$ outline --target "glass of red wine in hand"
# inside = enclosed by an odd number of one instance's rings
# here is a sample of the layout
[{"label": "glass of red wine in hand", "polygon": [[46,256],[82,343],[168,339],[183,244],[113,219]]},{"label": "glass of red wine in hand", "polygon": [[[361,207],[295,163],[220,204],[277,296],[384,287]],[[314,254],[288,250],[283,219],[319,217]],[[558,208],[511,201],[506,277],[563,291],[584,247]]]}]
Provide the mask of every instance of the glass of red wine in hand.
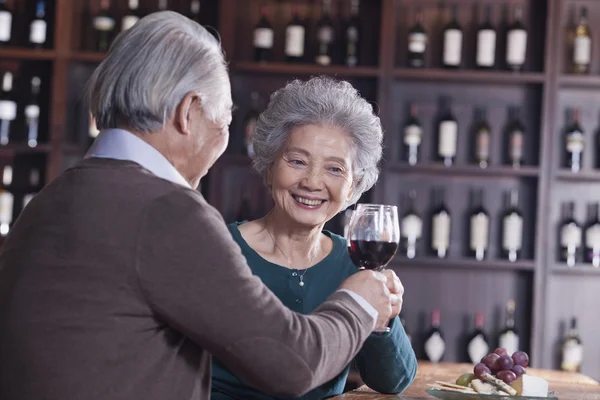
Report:
[{"label": "glass of red wine in hand", "polygon": [[[379,271],[383,270],[395,255],[399,245],[400,233],[397,207],[389,205],[369,204],[358,204],[356,209],[353,213],[347,231],[348,252],[353,264],[359,269],[369,269]],[[390,332],[389,328],[376,329],[375,332]]]}]

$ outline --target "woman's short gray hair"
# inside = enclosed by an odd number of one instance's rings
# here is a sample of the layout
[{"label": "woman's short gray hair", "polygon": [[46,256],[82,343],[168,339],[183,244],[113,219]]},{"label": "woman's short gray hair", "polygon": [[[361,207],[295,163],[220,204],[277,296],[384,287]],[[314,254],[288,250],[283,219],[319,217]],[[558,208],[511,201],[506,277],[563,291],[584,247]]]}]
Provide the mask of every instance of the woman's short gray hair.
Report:
[{"label": "woman's short gray hair", "polygon": [[372,105],[365,100],[349,82],[336,80],[326,77],[314,77],[306,81],[295,80],[273,93],[267,108],[259,117],[252,135],[252,142],[254,150],[253,167],[266,181],[268,171],[285,146],[290,133],[295,127],[307,125],[328,125],[341,128],[350,136],[354,147],[353,162],[353,174],[354,188],[353,195],[345,205],[347,207],[355,203],[363,193],[370,189],[377,182],[379,174],[378,164],[381,159],[383,135],[380,119],[374,114]]},{"label": "woman's short gray hair", "polygon": [[87,85],[87,100],[98,128],[105,129],[123,126],[138,132],[149,133],[159,131],[173,114],[177,106],[189,91],[196,92],[200,96],[206,116],[214,122],[222,118],[229,118],[231,109],[231,90],[226,66],[220,44],[205,28],[182,15],[171,11],[164,11],[151,14],[141,19],[131,28],[119,34],[110,48],[104,60],[93,73]]}]

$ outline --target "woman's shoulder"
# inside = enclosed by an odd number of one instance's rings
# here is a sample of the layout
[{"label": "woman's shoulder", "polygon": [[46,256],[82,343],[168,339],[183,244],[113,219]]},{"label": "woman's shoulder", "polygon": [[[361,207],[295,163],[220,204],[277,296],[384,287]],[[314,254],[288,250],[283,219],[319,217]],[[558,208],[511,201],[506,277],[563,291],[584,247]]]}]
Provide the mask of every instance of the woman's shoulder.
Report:
[{"label": "woman's shoulder", "polygon": [[349,276],[357,271],[352,262],[349,256],[347,246],[347,242],[346,238],[342,236],[327,230],[323,230],[323,233],[331,239],[333,243],[333,247],[332,252],[330,255],[330,260],[337,265],[343,269],[343,273]]}]

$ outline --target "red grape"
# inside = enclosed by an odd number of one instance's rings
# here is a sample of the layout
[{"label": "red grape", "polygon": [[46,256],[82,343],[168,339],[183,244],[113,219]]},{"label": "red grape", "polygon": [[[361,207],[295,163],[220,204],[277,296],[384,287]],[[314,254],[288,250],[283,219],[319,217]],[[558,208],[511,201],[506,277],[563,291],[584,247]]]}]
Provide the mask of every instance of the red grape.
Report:
[{"label": "red grape", "polygon": [[512,372],[515,373],[516,377],[518,378],[523,375],[526,374],[526,371],[524,367],[520,365],[514,365],[511,369]]},{"label": "red grape", "polygon": [[515,365],[519,365],[525,368],[527,367],[529,362],[529,358],[526,352],[520,351],[516,351],[518,352],[513,353],[512,358],[514,362]]},{"label": "red grape", "polygon": [[497,373],[496,378],[500,379],[506,383],[506,384],[510,384],[511,383],[517,379],[517,377],[515,373],[509,370],[505,370]]},{"label": "red grape", "polygon": [[487,366],[491,371],[495,371],[495,363],[500,356],[499,355],[494,353],[491,353],[482,358],[481,362]]},{"label": "red grape", "polygon": [[507,355],[503,355],[498,358],[495,364],[495,368],[497,371],[501,371],[510,370],[514,365],[512,358]]},{"label": "red grape", "polygon": [[479,363],[474,366],[474,374],[478,379],[482,379],[484,374],[491,374],[491,372],[489,368],[484,364],[483,363]]},{"label": "red grape", "polygon": [[494,352],[494,353],[499,355],[500,356],[504,356],[504,355],[508,356],[508,353],[506,349],[504,348],[496,348]]}]

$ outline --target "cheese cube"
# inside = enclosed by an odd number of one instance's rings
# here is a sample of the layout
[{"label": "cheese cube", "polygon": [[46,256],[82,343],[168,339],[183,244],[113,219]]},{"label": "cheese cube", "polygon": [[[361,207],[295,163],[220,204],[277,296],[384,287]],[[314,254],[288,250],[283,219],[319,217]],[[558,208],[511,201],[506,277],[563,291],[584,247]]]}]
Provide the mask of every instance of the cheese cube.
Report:
[{"label": "cheese cube", "polygon": [[510,384],[512,387],[517,390],[517,395],[520,396],[547,397],[549,388],[548,381],[542,378],[525,374]]}]

